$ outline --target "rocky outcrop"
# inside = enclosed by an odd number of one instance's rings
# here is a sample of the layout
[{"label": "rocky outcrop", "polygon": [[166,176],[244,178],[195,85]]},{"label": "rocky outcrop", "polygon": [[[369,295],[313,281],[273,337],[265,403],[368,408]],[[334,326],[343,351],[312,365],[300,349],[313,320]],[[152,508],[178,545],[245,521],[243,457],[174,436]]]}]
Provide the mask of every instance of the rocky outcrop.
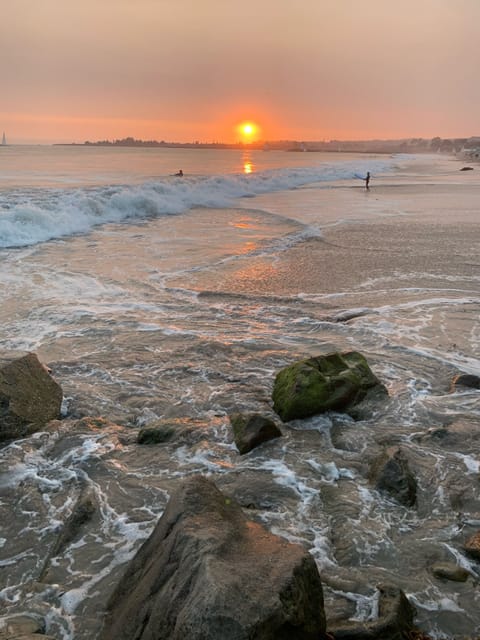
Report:
[{"label": "rocky outcrop", "polygon": [[286,367],[277,374],[274,384],[273,393],[274,410],[285,421],[307,417],[329,411],[349,412],[359,403],[365,400],[367,396],[384,397],[388,395],[385,387],[372,372],[364,356],[357,352],[346,352],[344,353],[333,353],[300,361]]},{"label": "rocky outcrop", "polygon": [[320,640],[325,630],[325,622],[321,581],[313,557],[300,546],[292,544],[268,532],[260,525],[248,520],[237,503],[223,495],[210,480],[196,475],[183,482],[170,500],[154,531],[131,562],[110,600],[105,628],[100,636],[102,640],[206,640],[291,640]]},{"label": "rocky outcrop", "polygon": [[20,438],[41,428],[49,421],[60,417],[61,405],[63,396],[61,388],[51,375],[47,367],[40,363],[35,353],[29,353],[28,355],[5,364],[0,369],[0,440]]},{"label": "rocky outcrop", "polygon": [[396,587],[388,585],[378,585],[379,594],[378,619],[366,622],[352,622],[344,624],[332,625],[328,630],[335,640],[403,640],[410,636],[406,635],[412,630],[414,611],[402,590]]},{"label": "rocky outcrop", "polygon": [[229,416],[233,430],[235,443],[241,455],[250,451],[264,442],[281,436],[282,434],[280,430],[274,422],[269,418],[256,413],[250,414],[235,413]]},{"label": "rocky outcrop", "polygon": [[378,458],[374,462],[371,466],[369,475],[369,479],[373,482],[376,489],[382,492],[386,492],[402,504],[410,507],[415,505],[417,497],[417,483],[409,467],[408,462],[403,452],[397,448],[388,449]]}]

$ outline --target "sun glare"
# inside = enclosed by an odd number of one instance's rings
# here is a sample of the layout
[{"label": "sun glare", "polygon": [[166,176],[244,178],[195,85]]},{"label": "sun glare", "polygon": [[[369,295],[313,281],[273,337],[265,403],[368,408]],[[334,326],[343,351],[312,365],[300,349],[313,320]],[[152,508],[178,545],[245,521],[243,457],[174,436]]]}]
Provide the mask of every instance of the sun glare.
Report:
[{"label": "sun glare", "polygon": [[251,122],[243,122],[238,125],[237,130],[240,135],[243,142],[249,142],[253,141],[255,137],[258,133],[259,128],[255,123]]}]

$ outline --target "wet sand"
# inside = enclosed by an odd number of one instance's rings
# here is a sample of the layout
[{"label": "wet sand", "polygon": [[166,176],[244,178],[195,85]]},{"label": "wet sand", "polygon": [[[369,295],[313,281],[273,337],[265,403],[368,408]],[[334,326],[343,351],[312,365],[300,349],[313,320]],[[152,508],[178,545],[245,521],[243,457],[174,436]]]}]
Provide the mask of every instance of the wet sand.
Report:
[{"label": "wet sand", "polygon": [[[188,285],[200,290],[233,291],[248,294],[292,295],[305,294],[332,294],[340,292],[373,291],[379,288],[416,288],[480,290],[480,212],[478,206],[480,199],[480,176],[458,172],[461,163],[452,161],[445,170],[414,181],[407,176],[389,177],[374,180],[368,191],[361,187],[335,184],[314,192],[315,202],[307,202],[312,213],[299,212],[299,221],[319,226],[320,234],[275,255],[246,255],[243,261],[222,264],[212,273],[189,274]],[[174,283],[181,285],[183,281],[176,279]],[[255,199],[262,206],[262,197]]]}]

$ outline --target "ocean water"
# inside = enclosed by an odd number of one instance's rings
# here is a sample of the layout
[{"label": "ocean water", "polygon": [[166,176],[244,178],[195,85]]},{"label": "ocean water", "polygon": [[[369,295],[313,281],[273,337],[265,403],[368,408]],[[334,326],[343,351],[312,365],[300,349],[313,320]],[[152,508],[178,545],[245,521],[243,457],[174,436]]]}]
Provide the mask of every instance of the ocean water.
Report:
[{"label": "ocean water", "polygon": [[[457,161],[443,157],[169,149],[118,149],[65,146],[0,148],[0,331],[3,356],[17,356],[34,350],[64,389],[64,421],[58,426],[0,449],[0,595],[5,613],[36,612],[47,619],[47,633],[66,640],[97,637],[109,592],[127,562],[154,527],[178,478],[199,472],[211,476],[222,490],[244,498],[251,514],[277,534],[307,546],[322,572],[329,618],[339,609],[355,620],[374,617],[378,583],[388,582],[401,586],[417,609],[417,625],[436,639],[479,634],[479,565],[463,554],[463,541],[480,527],[479,473],[480,455],[478,390],[450,393],[450,379],[458,371],[480,375],[479,281],[475,208],[479,185],[475,175],[459,177]],[[356,423],[344,415],[330,414],[283,425],[283,437],[241,457],[234,446],[228,416],[232,411],[272,412],[271,391],[276,371],[297,358],[348,348],[363,352],[389,391],[390,399],[373,419]],[[386,447],[401,446],[419,482],[417,508],[408,509],[374,490],[368,479],[369,463]],[[52,557],[55,542],[77,499],[87,493],[97,505],[95,515],[78,536]],[[151,448],[135,444],[139,428],[169,418],[182,434],[175,441]],[[440,581],[430,569],[438,561],[456,562],[471,573],[467,583]],[[367,193],[360,178],[368,171],[374,176]],[[463,197],[466,179],[473,196]],[[109,420],[92,423],[87,416]],[[449,222],[455,210],[459,224]],[[172,176],[182,167],[184,178]]]}]

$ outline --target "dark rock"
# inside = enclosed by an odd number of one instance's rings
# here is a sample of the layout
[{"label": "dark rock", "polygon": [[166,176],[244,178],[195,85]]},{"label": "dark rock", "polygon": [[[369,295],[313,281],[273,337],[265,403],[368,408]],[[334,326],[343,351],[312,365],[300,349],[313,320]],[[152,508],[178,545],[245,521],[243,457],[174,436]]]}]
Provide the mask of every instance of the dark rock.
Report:
[{"label": "dark rock", "polygon": [[406,506],[414,506],[416,502],[417,483],[413,475],[408,466],[408,462],[400,448],[399,449],[387,450],[372,464],[369,475],[370,480],[374,483],[376,489],[389,494],[399,502]]},{"label": "dark rock", "polygon": [[379,585],[378,589],[380,593],[379,604],[379,614],[378,619],[367,622],[351,622],[342,624],[336,623],[330,626],[328,630],[333,636],[335,640],[403,640],[408,637],[408,632],[412,630],[414,611],[402,590],[391,585]]},{"label": "dark rock", "polygon": [[36,354],[30,353],[24,357],[14,360],[0,368],[0,440],[19,438],[40,429],[49,421],[60,417],[61,405],[63,396],[62,389],[52,377],[47,368],[39,362]]},{"label": "dark rock", "polygon": [[443,563],[435,563],[432,567],[432,573],[438,578],[444,579],[457,582],[465,582],[468,578],[470,574],[467,570],[459,566],[454,563],[442,562]]},{"label": "dark rock", "polygon": [[476,389],[480,389],[480,377],[472,374],[457,374],[452,380],[451,391],[455,391],[459,386],[471,388]]},{"label": "dark rock", "polygon": [[137,437],[137,443],[146,445],[155,444],[159,444],[170,441],[175,434],[175,430],[170,424],[153,427],[146,427],[140,430]]},{"label": "dark rock", "polygon": [[237,503],[223,495],[210,480],[199,475],[183,481],[169,502],[153,533],[137,553],[110,599],[105,627],[100,637],[104,640],[223,640],[319,640],[325,630],[322,586],[317,568],[312,556],[304,549],[270,533],[260,525],[248,520]]},{"label": "dark rock", "polygon": [[233,430],[235,442],[240,454],[245,454],[261,444],[272,439],[282,436],[282,433],[275,423],[270,418],[257,414],[248,414],[236,413],[229,416]]},{"label": "dark rock", "polygon": [[480,531],[470,537],[466,542],[464,546],[465,553],[471,557],[476,560],[480,560]]},{"label": "dark rock", "polygon": [[345,353],[333,353],[297,362],[282,369],[277,375],[274,383],[273,394],[274,409],[284,421],[307,417],[328,411],[339,411],[349,413],[354,406],[370,396],[383,396],[388,395],[385,387],[372,372],[365,358],[357,352],[347,352]]},{"label": "dark rock", "polygon": [[465,166],[460,169],[460,171],[469,171],[473,170],[473,167]]},{"label": "dark rock", "polygon": [[211,436],[211,421],[200,420],[187,417],[176,417],[174,418],[164,418],[153,421],[139,431],[136,440],[138,444],[148,445],[172,443],[176,446],[180,446],[185,444],[192,445],[202,440]]}]

